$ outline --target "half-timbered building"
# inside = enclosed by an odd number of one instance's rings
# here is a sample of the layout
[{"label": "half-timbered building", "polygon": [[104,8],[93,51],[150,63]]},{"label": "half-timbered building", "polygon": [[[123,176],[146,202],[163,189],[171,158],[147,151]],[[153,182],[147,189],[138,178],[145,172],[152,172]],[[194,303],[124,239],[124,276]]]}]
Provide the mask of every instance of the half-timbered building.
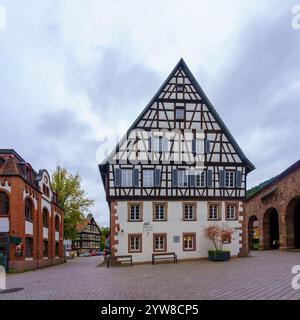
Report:
[{"label": "half-timbered building", "polygon": [[183,60],[181,59],[158,91],[115,148],[99,166],[109,206],[111,231],[110,235],[111,255],[132,254],[134,262],[143,262],[150,261],[153,252],[175,252],[180,260],[206,257],[211,245],[204,237],[203,228],[212,223],[225,224],[235,229],[235,235],[224,246],[231,250],[233,256],[238,255],[241,247],[241,224],[243,217],[241,204],[245,197],[247,174],[255,168],[246,157]]},{"label": "half-timbered building", "polygon": [[78,232],[77,238],[73,241],[72,246],[74,251],[75,250],[79,253],[89,252],[94,251],[100,251],[100,240],[101,232],[100,228],[93,217],[86,217],[81,223],[77,225],[77,234]]}]

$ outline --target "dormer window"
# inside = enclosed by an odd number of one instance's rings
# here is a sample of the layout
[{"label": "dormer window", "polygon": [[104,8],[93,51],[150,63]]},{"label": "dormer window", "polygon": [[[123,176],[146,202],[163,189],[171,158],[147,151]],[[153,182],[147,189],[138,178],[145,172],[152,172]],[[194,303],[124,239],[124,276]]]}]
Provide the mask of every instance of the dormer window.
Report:
[{"label": "dormer window", "polygon": [[27,180],[31,181],[32,179],[32,171],[30,167],[26,166],[26,171],[25,176]]},{"label": "dormer window", "polygon": [[184,108],[176,108],[175,111],[175,116],[176,120],[184,120],[185,116]]}]

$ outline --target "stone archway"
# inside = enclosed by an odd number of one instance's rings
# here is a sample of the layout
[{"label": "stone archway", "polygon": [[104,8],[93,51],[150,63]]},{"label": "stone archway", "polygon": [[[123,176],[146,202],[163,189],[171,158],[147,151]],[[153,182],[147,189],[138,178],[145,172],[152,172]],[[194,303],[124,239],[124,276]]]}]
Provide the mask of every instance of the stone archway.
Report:
[{"label": "stone archway", "polygon": [[278,249],[279,247],[279,218],[278,211],[274,208],[269,208],[265,213],[263,219],[263,248],[266,249]]},{"label": "stone archway", "polygon": [[286,214],[286,247],[289,248],[295,248],[300,249],[300,196],[295,196],[289,203],[287,207]]},{"label": "stone archway", "polygon": [[[249,219],[248,224],[248,248],[249,250],[258,249],[259,247],[259,242],[258,219],[256,215],[252,215]],[[258,245],[255,245],[254,243],[254,239],[258,239]]]}]

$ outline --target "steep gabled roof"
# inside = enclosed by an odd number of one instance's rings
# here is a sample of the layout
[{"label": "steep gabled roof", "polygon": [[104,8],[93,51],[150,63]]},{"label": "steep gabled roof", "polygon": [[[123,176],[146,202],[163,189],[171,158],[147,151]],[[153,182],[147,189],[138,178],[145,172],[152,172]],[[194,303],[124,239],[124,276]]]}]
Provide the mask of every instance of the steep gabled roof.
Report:
[{"label": "steep gabled roof", "polygon": [[76,229],[78,233],[82,232],[87,226],[90,222],[94,222],[97,227],[100,233],[100,229],[98,225],[93,217],[89,218],[82,219],[84,220],[79,224],[77,225]]},{"label": "steep gabled roof", "polygon": [[114,155],[119,150],[119,146],[123,144],[129,134],[136,126],[159,96],[165,87],[169,82],[179,68],[182,68],[186,75],[201,97],[209,110],[215,118],[220,127],[224,132],[229,141],[235,149],[242,161],[246,164],[247,170],[249,172],[255,169],[255,167],[245,155],[226,126],[199,84],[186,64],[182,57],[165,81],[163,83],[154,96],[144,109],[139,116],[133,123],[122,138],[117,145],[109,155],[103,160],[99,166],[101,173],[101,167],[104,167],[107,163]]}]

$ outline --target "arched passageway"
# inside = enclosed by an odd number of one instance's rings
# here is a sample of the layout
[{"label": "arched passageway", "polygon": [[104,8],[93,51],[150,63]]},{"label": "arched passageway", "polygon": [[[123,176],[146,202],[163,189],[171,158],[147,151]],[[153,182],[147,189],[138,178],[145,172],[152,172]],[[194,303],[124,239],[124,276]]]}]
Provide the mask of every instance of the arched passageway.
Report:
[{"label": "arched passageway", "polygon": [[280,245],[279,240],[279,216],[277,210],[274,208],[270,208],[265,212],[263,220],[263,243],[264,249],[278,249]]},{"label": "arched passageway", "polygon": [[258,221],[257,217],[254,215],[250,217],[248,223],[248,246],[249,250],[259,249],[259,236]]},{"label": "arched passageway", "polygon": [[290,202],[287,208],[286,217],[286,230],[287,248],[295,248],[300,249],[300,197],[294,197]]}]

